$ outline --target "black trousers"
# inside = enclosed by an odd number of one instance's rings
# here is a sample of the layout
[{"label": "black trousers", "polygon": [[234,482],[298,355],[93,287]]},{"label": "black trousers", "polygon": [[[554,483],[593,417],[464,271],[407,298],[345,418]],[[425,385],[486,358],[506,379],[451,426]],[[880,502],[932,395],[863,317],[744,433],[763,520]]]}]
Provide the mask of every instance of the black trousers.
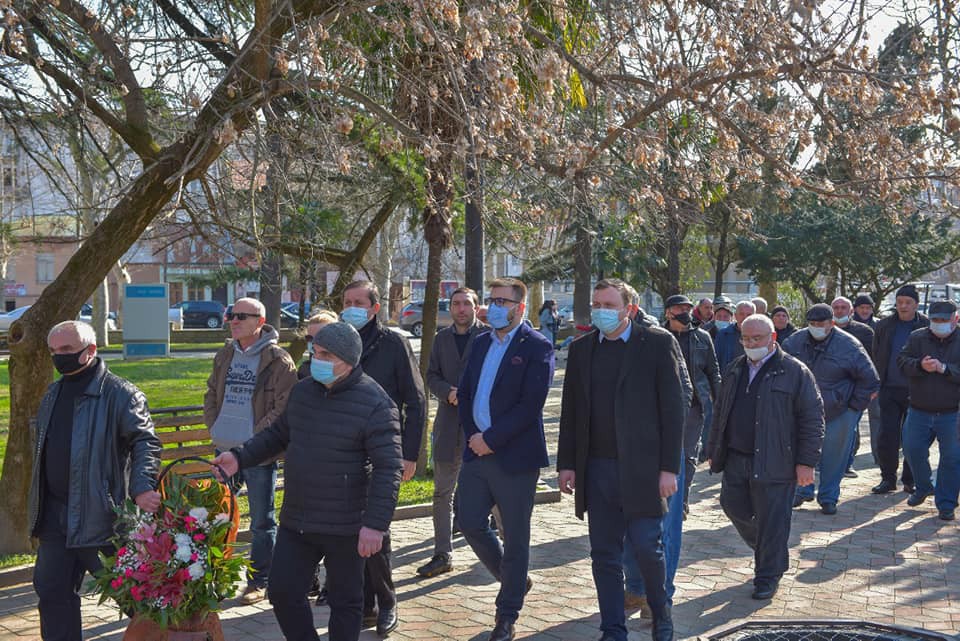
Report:
[{"label": "black trousers", "polygon": [[67,548],[65,535],[51,532],[41,535],[34,572],[33,583],[38,599],[42,640],[47,641],[82,641],[81,605],[79,593],[84,575],[88,572],[92,574],[102,567],[98,557],[98,551],[111,556],[115,551],[112,546],[102,547]]},{"label": "black trousers", "polygon": [[729,449],[723,473],[720,498],[721,506],[747,545],[755,552],[755,584],[759,586],[778,580],[788,568],[789,558],[788,544],[796,483],[780,483],[758,482],[753,479],[753,456],[742,454]]},{"label": "black trousers", "polygon": [[[891,387],[881,387],[879,394],[881,424],[877,442],[877,456],[882,479],[891,483],[896,483],[900,454],[902,434],[902,426],[909,406],[908,401],[908,392],[907,388]],[[901,480],[904,485],[914,485],[913,475],[908,463],[904,459]]]},{"label": "black trousers", "polygon": [[364,575],[364,611],[370,612],[376,609],[387,609],[393,607],[396,603],[396,595],[394,583],[392,579],[391,562],[391,542],[390,533],[388,530],[384,535],[381,551],[366,560]]},{"label": "black trousers", "polygon": [[358,536],[339,536],[296,532],[280,525],[269,578],[268,596],[278,623],[287,641],[315,641],[319,639],[314,623],[312,610],[306,594],[313,580],[316,565],[322,558],[326,569],[330,615],[328,628],[330,641],[356,641],[361,633],[363,598],[363,559],[357,551]]}]

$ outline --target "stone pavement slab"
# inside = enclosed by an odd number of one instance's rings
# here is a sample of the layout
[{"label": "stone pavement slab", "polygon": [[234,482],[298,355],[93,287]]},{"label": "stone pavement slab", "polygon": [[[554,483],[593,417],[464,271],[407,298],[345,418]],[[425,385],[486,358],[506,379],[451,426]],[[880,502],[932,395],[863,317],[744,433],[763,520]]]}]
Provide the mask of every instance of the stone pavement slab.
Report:
[{"label": "stone pavement slab", "polygon": [[[720,478],[701,467],[693,483],[690,515],[685,524],[674,611],[678,639],[691,638],[740,618],[786,619],[839,618],[898,624],[954,634],[960,632],[960,539],[957,523],[939,521],[931,499],[919,508],[909,508],[903,492],[880,496],[870,494],[870,488],[880,481],[869,452],[861,450],[855,465],[860,477],[844,480],[837,516],[823,516],[812,502],[795,511],[791,539],[791,565],[776,596],[769,603],[750,600],[753,556],[719,508]],[[492,627],[497,586],[461,538],[455,538],[455,571],[430,579],[418,579],[414,570],[432,555],[432,523],[428,517],[394,523],[394,577],[399,593],[401,624],[391,639],[483,641]],[[573,516],[573,499],[566,497],[558,504],[537,505],[534,512],[531,547],[531,575],[535,582],[518,623],[518,638],[533,640],[593,641],[599,637],[599,616],[590,565],[587,526]],[[0,590],[0,640],[40,639],[35,595],[29,583]],[[268,603],[243,607],[233,601],[222,614],[226,639],[234,641],[283,639]],[[120,640],[126,623],[110,605],[97,606],[95,596],[82,599],[86,639]],[[555,452],[562,370],[548,400],[547,425],[550,452]],[[649,624],[635,615],[629,620],[630,640],[649,639]],[[326,639],[327,607],[313,607],[318,632]],[[545,470],[544,481],[555,487],[555,471]],[[865,449],[869,445],[866,419],[861,425]],[[360,637],[365,641],[378,638],[370,629]]]}]

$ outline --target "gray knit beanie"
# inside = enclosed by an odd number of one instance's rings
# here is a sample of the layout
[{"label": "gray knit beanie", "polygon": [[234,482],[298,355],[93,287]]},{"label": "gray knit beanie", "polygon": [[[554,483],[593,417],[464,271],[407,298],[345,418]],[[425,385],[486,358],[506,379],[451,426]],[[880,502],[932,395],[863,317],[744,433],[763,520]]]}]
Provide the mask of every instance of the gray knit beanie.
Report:
[{"label": "gray knit beanie", "polygon": [[335,355],[353,367],[356,367],[359,363],[362,350],[362,341],[356,329],[345,322],[336,322],[325,325],[317,332],[312,341],[313,345],[318,345]]}]

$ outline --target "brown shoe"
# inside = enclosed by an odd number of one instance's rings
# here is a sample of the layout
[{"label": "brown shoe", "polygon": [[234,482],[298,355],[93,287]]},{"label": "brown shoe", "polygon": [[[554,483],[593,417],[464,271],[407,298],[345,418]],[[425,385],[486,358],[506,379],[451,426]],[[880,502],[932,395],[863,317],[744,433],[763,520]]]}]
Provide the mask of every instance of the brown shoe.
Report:
[{"label": "brown shoe", "polygon": [[641,595],[637,595],[625,590],[624,595],[624,609],[627,611],[640,611],[641,619],[652,619],[652,612],[648,604],[646,597]]},{"label": "brown shoe", "polygon": [[243,605],[251,605],[263,601],[266,597],[266,588],[251,585],[247,585],[239,598],[239,602]]}]

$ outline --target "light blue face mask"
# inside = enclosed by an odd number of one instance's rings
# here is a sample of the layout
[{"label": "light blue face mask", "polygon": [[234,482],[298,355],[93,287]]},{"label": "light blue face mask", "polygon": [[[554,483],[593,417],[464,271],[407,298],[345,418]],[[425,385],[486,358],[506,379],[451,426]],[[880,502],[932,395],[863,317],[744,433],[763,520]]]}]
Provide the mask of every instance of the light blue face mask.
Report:
[{"label": "light blue face mask", "polygon": [[619,310],[611,309],[591,309],[591,323],[604,333],[610,333],[617,329],[621,322],[619,315]]},{"label": "light blue face mask", "polygon": [[334,366],[333,362],[316,358],[311,358],[310,363],[310,372],[313,379],[325,385],[331,385],[337,378],[334,372]]},{"label": "light blue face mask", "polygon": [[348,307],[341,311],[341,320],[349,324],[358,330],[359,330],[367,324],[372,317],[368,317],[368,310],[360,307]]},{"label": "light blue face mask", "polygon": [[834,317],[834,323],[838,325],[845,325],[851,321],[850,314],[842,317]]},{"label": "light blue face mask", "polygon": [[487,323],[493,328],[497,330],[505,328],[510,324],[509,315],[510,309],[496,304],[489,304],[487,312]]},{"label": "light blue face mask", "polygon": [[937,337],[943,338],[952,333],[951,322],[935,322],[931,321],[930,325],[930,329]]},{"label": "light blue face mask", "polygon": [[727,321],[717,320],[713,322],[715,326],[718,330],[722,330],[728,327],[732,324],[732,321]]}]

